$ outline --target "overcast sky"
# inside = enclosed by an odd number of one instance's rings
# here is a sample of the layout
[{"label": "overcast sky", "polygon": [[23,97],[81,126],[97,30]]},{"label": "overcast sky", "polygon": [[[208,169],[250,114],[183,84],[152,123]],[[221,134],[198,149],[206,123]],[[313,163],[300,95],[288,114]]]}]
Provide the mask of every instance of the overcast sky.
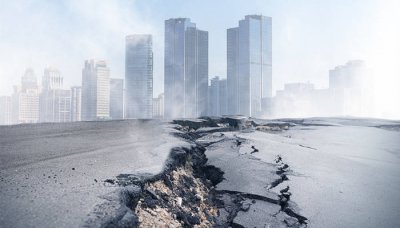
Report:
[{"label": "overcast sky", "polygon": [[81,71],[85,59],[97,58],[106,60],[111,70],[111,78],[124,78],[124,44],[126,35],[140,33],[149,33],[153,35],[154,63],[154,97],[163,91],[163,63],[164,19],[178,17],[189,17],[196,23],[198,28],[209,32],[209,69],[210,77],[216,75],[226,78],[226,29],[237,26],[239,20],[248,14],[260,14],[273,17],[273,90],[282,89],[284,82],[313,82],[318,89],[328,87],[328,70],[353,59],[363,59],[376,73],[377,100],[381,111],[381,116],[392,117],[400,117],[400,88],[400,1],[394,0],[257,0],[168,0],[115,1],[97,0],[75,0],[67,1],[39,0],[35,1],[23,0],[0,0],[0,95],[11,95],[13,85],[18,84],[25,68],[32,67],[40,81],[45,66],[54,66],[60,70],[64,78],[66,88],[81,84]]}]

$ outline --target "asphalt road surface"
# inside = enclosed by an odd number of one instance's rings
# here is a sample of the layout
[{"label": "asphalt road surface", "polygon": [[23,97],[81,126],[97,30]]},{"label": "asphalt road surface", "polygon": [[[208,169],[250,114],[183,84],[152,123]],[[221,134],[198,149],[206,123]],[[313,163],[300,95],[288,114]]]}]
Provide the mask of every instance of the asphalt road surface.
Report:
[{"label": "asphalt road surface", "polygon": [[0,126],[0,227],[75,227],[82,226],[95,206],[100,204],[105,200],[101,197],[114,191],[118,187],[105,185],[104,180],[111,178],[122,173],[146,172],[155,174],[161,170],[171,148],[181,143],[169,133],[168,124],[155,121],[123,120],[125,121],[88,122],[57,124],[34,124],[11,126]]}]

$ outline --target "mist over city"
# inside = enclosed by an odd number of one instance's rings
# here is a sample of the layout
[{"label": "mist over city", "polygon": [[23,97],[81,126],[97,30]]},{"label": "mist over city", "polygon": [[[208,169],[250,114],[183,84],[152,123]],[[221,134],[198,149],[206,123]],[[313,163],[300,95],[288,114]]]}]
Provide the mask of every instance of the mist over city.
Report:
[{"label": "mist over city", "polygon": [[[397,65],[400,60],[399,31],[397,10],[400,5],[395,1],[356,1],[342,4],[332,1],[320,3],[306,1],[293,3],[286,1],[253,1],[250,5],[243,1],[234,1],[223,19],[219,13],[228,2],[220,1],[205,9],[207,13],[200,12],[203,6],[199,0],[189,4],[181,1],[171,2],[166,8],[158,1],[143,2],[133,1],[94,2],[90,1],[67,1],[59,3],[47,2],[23,1],[9,3],[1,9],[2,24],[1,61],[1,82],[2,110],[7,109],[17,86],[21,87],[21,79],[27,70],[37,79],[38,95],[44,90],[43,79],[47,68],[55,69],[63,80],[58,89],[69,90],[73,87],[80,87],[84,84],[82,72],[86,60],[103,60],[109,69],[108,79],[125,79],[123,99],[127,100],[128,93],[127,84],[129,73],[126,68],[128,37],[137,34],[147,34],[151,36],[152,70],[150,77],[153,85],[148,94],[157,100],[166,91],[169,78],[166,41],[168,37],[164,21],[173,18],[188,18],[199,30],[207,32],[207,44],[200,50],[207,50],[206,60],[200,70],[210,89],[202,88],[204,101],[199,101],[202,110],[195,113],[183,113],[180,107],[173,107],[179,117],[197,117],[203,115],[241,114],[268,118],[326,116],[357,116],[399,119],[400,111],[398,105],[393,105],[400,97],[395,85],[399,84],[399,70]],[[236,77],[232,69],[238,65],[229,55],[232,51],[228,35],[231,28],[240,27],[239,22],[247,15],[263,15],[272,27],[265,30],[272,40],[263,37],[264,48],[259,54],[269,56],[269,74],[264,70],[262,76],[262,94],[256,95],[262,110],[250,111],[248,107],[237,107],[240,100],[231,101],[224,97],[212,96],[218,88],[211,84],[211,79],[218,77],[229,91],[224,96],[232,97],[232,93],[238,94],[230,83]],[[2,124],[25,122],[25,120],[5,121],[3,116]],[[144,116],[124,114],[129,118],[140,118]],[[332,76],[342,68],[342,76]],[[195,101],[187,95],[189,104]],[[36,117],[32,117],[39,122],[46,122]],[[72,112],[67,119],[74,120]],[[362,110],[352,106],[363,106]],[[145,116],[151,119],[153,113]],[[13,117],[18,114],[6,113]],[[8,19],[17,14],[16,19]],[[300,95],[301,99],[291,99]],[[256,91],[253,85],[249,90]],[[167,100],[174,95],[165,96]],[[319,99],[304,98],[310,96]],[[182,7],[171,7],[176,4]],[[164,116],[158,113],[153,116]],[[332,108],[336,105],[342,108]]]},{"label": "mist over city", "polygon": [[399,227],[400,183],[400,26],[400,1],[394,0],[295,0],[192,0],[145,0],[55,0],[0,0],[0,227],[310,227]]}]

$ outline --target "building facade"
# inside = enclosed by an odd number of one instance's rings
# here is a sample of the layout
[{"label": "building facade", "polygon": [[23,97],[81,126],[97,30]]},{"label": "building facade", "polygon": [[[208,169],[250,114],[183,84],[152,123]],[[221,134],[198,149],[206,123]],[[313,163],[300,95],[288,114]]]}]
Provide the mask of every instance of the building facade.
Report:
[{"label": "building facade", "polygon": [[122,79],[110,79],[110,117],[113,119],[123,119],[124,117],[124,102],[123,98],[124,90],[124,80]]},{"label": "building facade", "polygon": [[370,111],[374,109],[374,91],[372,82],[373,82],[371,73],[366,64],[363,60],[352,60],[343,65],[337,66],[333,69],[329,71],[329,89],[333,106],[336,111],[333,115],[369,116],[374,114]]},{"label": "building facade", "polygon": [[153,118],[160,119],[164,118],[164,95],[162,92],[157,98],[153,98]]},{"label": "building facade", "polygon": [[77,86],[73,87],[71,87],[71,121],[81,121],[81,117],[82,101],[82,91],[81,87]]},{"label": "building facade", "polygon": [[12,124],[29,123],[37,123],[39,120],[39,90],[36,77],[32,69],[27,69],[21,80],[21,86],[14,86],[14,91],[12,97]]},{"label": "building facade", "polygon": [[227,72],[228,94],[228,113],[235,115],[258,116],[262,115],[264,111],[263,106],[263,99],[272,97],[272,18],[260,15],[247,15],[245,19],[239,21],[239,27],[227,29]]},{"label": "building facade", "polygon": [[45,68],[42,80],[42,90],[40,94],[40,99],[39,122],[67,122],[71,121],[71,90],[63,90],[63,78],[58,70],[54,68]]},{"label": "building facade", "polygon": [[8,125],[12,124],[12,109],[11,96],[1,96],[0,99],[0,125]]},{"label": "building facade", "polygon": [[87,121],[101,119],[110,119],[110,70],[107,66],[106,61],[102,60],[87,60],[84,67],[82,71],[82,120]]},{"label": "building facade", "polygon": [[208,115],[213,116],[217,116],[226,115],[227,113],[227,80],[225,79],[221,79],[217,76],[210,80],[212,81],[211,82],[209,88],[209,102]]},{"label": "building facade", "polygon": [[152,118],[152,114],[153,108],[152,109],[153,87],[153,62],[152,39],[152,35],[131,35],[126,37],[125,71],[125,87],[126,91],[125,102],[125,118]]},{"label": "building facade", "polygon": [[278,90],[273,100],[273,107],[274,113],[272,114],[276,117],[286,117],[297,118],[307,116],[311,116],[318,115],[319,111],[317,106],[316,108],[314,104],[314,99],[315,89],[313,84],[308,82],[306,83],[290,83],[284,84],[284,90]]},{"label": "building facade", "polygon": [[189,18],[177,18],[165,20],[165,45],[164,68],[165,113],[165,118],[189,118],[201,116],[207,114],[208,88],[208,32],[197,29],[196,24],[191,22]]}]

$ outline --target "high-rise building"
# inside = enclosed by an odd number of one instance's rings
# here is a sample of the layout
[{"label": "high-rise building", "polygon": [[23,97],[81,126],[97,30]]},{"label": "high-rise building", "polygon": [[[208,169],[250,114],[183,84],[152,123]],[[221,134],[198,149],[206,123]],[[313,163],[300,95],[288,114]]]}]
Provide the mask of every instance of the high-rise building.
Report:
[{"label": "high-rise building", "polygon": [[62,89],[55,89],[53,90],[43,90],[40,95],[40,99],[39,122],[71,122],[71,91]]},{"label": "high-rise building", "polygon": [[196,24],[191,22],[189,18],[178,18],[165,20],[165,42],[164,71],[165,110],[165,118],[187,118],[196,117],[207,114],[208,88],[208,32],[197,29]]},{"label": "high-rise building", "polygon": [[12,110],[11,97],[9,96],[1,96],[0,99],[0,125],[8,125],[12,124]]},{"label": "high-rise building", "polygon": [[345,65],[337,66],[333,69],[329,71],[329,89],[333,102],[334,109],[338,112],[331,114],[336,115],[343,115],[366,116],[370,115],[374,105],[373,100],[374,100],[373,95],[374,95],[371,74],[364,61],[360,60],[353,60],[346,63]]},{"label": "high-rise building", "polygon": [[152,109],[153,87],[153,62],[152,39],[152,35],[131,35],[126,37],[125,73],[125,87],[126,91],[125,102],[125,118],[152,118]]},{"label": "high-rise building", "polygon": [[14,86],[14,92],[12,96],[12,124],[29,123],[37,123],[39,119],[39,91],[37,83],[37,79],[32,69],[27,69],[21,80],[21,86]]},{"label": "high-rise building", "polygon": [[45,68],[44,73],[42,80],[42,89],[45,90],[51,90],[62,89],[63,87],[63,78],[60,73],[58,69],[49,67],[47,68]]},{"label": "high-rise building", "polygon": [[55,110],[55,114],[56,113],[54,122],[70,122],[71,120],[71,91],[69,90],[62,89],[60,90],[55,90],[56,96],[55,94],[56,99],[55,104],[57,105]]},{"label": "high-rise building", "polygon": [[27,68],[24,74],[21,79],[21,88],[22,92],[26,92],[26,91],[31,89],[36,90],[38,90],[38,85],[37,78],[32,68]]},{"label": "high-rise building", "polygon": [[40,101],[39,122],[67,122],[71,121],[71,90],[63,90],[63,78],[60,73],[58,69],[52,68],[45,68],[42,80],[42,90],[40,94]]},{"label": "high-rise building", "polygon": [[300,117],[317,115],[322,112],[317,112],[320,107],[315,107],[314,105],[315,103],[313,98],[316,91],[313,84],[308,82],[306,83],[290,83],[284,84],[284,89],[277,91],[272,104],[274,112],[275,117],[291,117],[296,118]]},{"label": "high-rise building", "polygon": [[220,112],[219,107],[220,109],[219,102],[220,98],[219,97],[219,77],[217,76],[213,78],[212,78],[210,82],[208,97],[209,101],[208,102],[209,105],[208,110],[208,115],[211,116],[219,116],[220,114]]},{"label": "high-rise building", "polygon": [[71,87],[71,121],[81,121],[82,97],[82,91],[81,87],[77,86],[73,87]]},{"label": "high-rise building", "polygon": [[164,95],[162,92],[157,98],[153,98],[153,118],[155,118],[160,119],[164,117]]},{"label": "high-rise building", "polygon": [[229,114],[237,114],[251,116],[259,116],[264,112],[262,103],[263,99],[272,97],[272,18],[259,15],[247,15],[245,19],[239,21],[239,27],[227,29],[227,72],[228,94],[228,110]]},{"label": "high-rise building", "polygon": [[90,120],[103,119],[108,119],[110,116],[110,103],[110,70],[107,66],[106,61],[102,60],[86,60],[85,65],[82,71],[82,120],[86,121]]},{"label": "high-rise building", "polygon": [[110,79],[110,117],[113,119],[123,119],[124,115],[123,107],[124,107],[123,101],[124,87],[123,79]]},{"label": "high-rise building", "polygon": [[220,111],[220,115],[226,115],[228,114],[228,110],[227,93],[227,79],[220,79],[219,82],[219,95]]},{"label": "high-rise building", "polygon": [[227,83],[226,79],[221,79],[217,76],[212,79],[211,78],[211,83],[209,87],[209,102],[208,115],[213,116],[217,116],[226,115],[227,113],[227,99],[226,95],[227,91]]},{"label": "high-rise building", "polygon": [[333,69],[329,71],[329,88],[333,89],[340,88],[356,88],[365,87],[368,81],[369,77],[368,71],[365,62],[361,60],[353,60],[348,62],[344,65],[337,66]]}]

